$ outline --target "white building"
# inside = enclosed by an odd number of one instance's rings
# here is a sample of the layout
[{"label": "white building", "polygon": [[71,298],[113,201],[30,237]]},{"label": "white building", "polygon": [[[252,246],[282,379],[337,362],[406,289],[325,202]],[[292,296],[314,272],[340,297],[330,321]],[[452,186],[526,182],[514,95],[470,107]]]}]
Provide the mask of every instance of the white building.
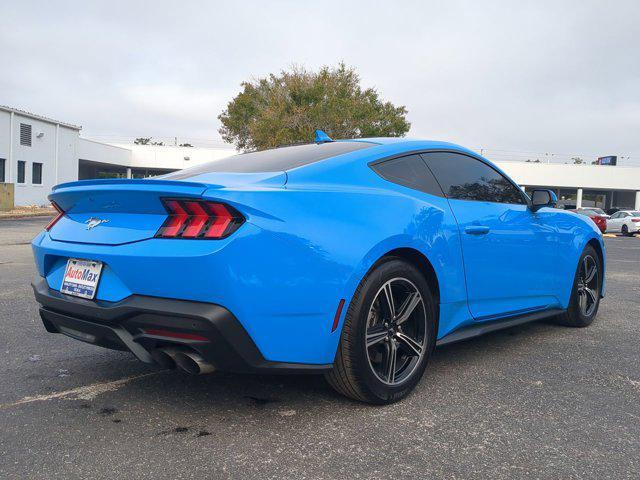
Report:
[{"label": "white building", "polygon": [[614,207],[640,210],[640,167],[610,166],[596,165],[552,164],[517,162],[496,162],[497,165],[513,178],[513,180],[528,191],[533,187],[542,187],[555,189],[560,205],[565,205],[569,208],[592,206],[608,209]]},{"label": "white building", "polygon": [[[82,179],[115,177],[138,178],[156,175],[232,155],[236,152],[231,148],[218,149],[186,147],[107,144],[79,137],[81,127],[0,105],[0,182],[15,183],[15,205],[43,205],[48,203],[47,196],[54,184]],[[561,204],[571,208],[583,206],[615,207],[640,209],[640,167],[577,165],[512,162],[497,162],[517,183],[529,190],[533,187],[546,187],[555,189]]]},{"label": "white building", "polygon": [[233,148],[209,148],[135,145],[113,145],[80,138],[81,127],[9,107],[0,106],[0,182],[13,183],[15,187],[15,205],[48,205],[47,196],[55,184],[81,179],[114,177],[139,178],[161,174],[236,154]]},{"label": "white building", "polygon": [[10,108],[0,106],[0,182],[15,183],[15,205],[47,204],[46,198],[52,187],[58,183],[77,179],[78,169],[78,148],[80,127]]}]

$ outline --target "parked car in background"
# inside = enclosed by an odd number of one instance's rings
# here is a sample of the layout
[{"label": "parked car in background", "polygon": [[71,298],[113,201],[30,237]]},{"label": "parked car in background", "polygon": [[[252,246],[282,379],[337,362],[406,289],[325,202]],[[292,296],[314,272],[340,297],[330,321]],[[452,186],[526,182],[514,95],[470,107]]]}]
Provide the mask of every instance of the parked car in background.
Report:
[{"label": "parked car in background", "polygon": [[[607,220],[608,216],[601,209],[591,208],[583,208],[579,209],[574,209],[568,210],[581,215],[588,216],[597,226],[601,233],[605,233],[607,226]],[[603,213],[599,213],[598,210],[601,212]]]},{"label": "parked car in background", "polygon": [[617,212],[621,210],[621,208],[617,207],[613,207],[606,210],[606,214],[610,216]]},{"label": "parked car in background", "polygon": [[598,215],[603,216],[607,219],[609,218],[609,214],[606,213],[603,209],[596,207],[581,207],[581,208],[577,210],[584,211],[589,211],[593,212]]},{"label": "parked car in background", "polygon": [[613,214],[607,221],[607,232],[620,232],[625,235],[632,235],[640,231],[640,211],[628,210],[622,210]]}]

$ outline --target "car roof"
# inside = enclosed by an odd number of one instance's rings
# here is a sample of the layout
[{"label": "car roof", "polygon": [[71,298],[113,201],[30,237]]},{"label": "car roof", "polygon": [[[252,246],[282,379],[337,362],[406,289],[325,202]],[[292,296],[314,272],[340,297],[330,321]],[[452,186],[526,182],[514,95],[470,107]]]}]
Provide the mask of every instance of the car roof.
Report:
[{"label": "car roof", "polygon": [[[460,152],[481,158],[489,163],[495,168],[499,170],[493,163],[480,155],[476,152],[455,143],[441,141],[420,139],[401,137],[375,137],[371,138],[363,138],[338,140],[338,142],[342,141],[353,142],[365,142],[375,144],[379,146],[378,151],[382,151],[388,154],[395,153],[400,153],[421,150],[448,150]],[[376,149],[369,152],[372,153],[376,152]]]},{"label": "car roof", "polygon": [[402,137],[373,137],[369,138],[364,138],[337,140],[339,141],[358,142],[362,142],[373,143],[381,145],[405,145],[420,144],[424,146],[424,148],[450,148],[466,150],[464,147],[453,143],[433,140]]},{"label": "car roof", "polygon": [[[371,138],[343,139],[330,142],[321,142],[288,146],[256,152],[250,152],[201,164],[184,170],[168,174],[162,177],[171,180],[179,180],[203,176],[201,180],[216,183],[213,179],[203,177],[214,174],[218,176],[222,173],[244,174],[269,173],[276,172],[285,173],[285,181],[289,181],[291,175],[300,176],[314,175],[350,164],[363,164],[393,156],[420,151],[439,150],[453,151],[481,158],[499,172],[505,174],[496,165],[472,151],[454,143],[430,140],[422,140],[400,137],[375,137]],[[313,155],[301,155],[311,148],[319,150]],[[253,159],[253,164],[246,164],[238,161]],[[290,161],[281,157],[291,157],[296,161]]]}]

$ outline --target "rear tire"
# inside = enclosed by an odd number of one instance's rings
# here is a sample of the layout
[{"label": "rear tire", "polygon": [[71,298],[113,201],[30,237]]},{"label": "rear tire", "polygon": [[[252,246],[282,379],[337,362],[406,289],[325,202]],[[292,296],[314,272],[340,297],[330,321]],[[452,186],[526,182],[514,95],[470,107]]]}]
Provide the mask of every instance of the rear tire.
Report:
[{"label": "rear tire", "polygon": [[[360,283],[348,308],[333,369],[325,375],[328,382],[335,390],[347,397],[364,402],[376,404],[390,404],[407,396],[420,380],[435,346],[436,334],[436,310],[432,294],[425,278],[416,267],[397,257],[387,257],[375,266]],[[393,300],[389,302],[389,294]]]},{"label": "rear tire", "polygon": [[[584,250],[579,260],[574,279],[572,293],[567,311],[557,318],[557,323],[565,326],[574,327],[587,327],[593,322],[598,312],[602,282],[602,268],[599,256],[595,250],[591,245],[587,245]],[[591,270],[595,268],[595,273]]]}]

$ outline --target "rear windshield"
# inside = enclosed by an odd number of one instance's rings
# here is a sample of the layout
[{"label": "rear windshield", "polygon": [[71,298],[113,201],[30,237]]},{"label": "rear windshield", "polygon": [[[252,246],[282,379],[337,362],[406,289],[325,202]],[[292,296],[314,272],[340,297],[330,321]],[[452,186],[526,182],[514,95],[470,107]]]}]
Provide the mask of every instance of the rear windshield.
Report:
[{"label": "rear windshield", "polygon": [[319,144],[310,144],[291,146],[236,155],[209,162],[180,171],[168,174],[162,177],[168,179],[183,179],[202,174],[215,172],[238,173],[273,172],[288,170],[319,161],[331,157],[375,146],[377,144],[366,142],[353,142],[341,141]]}]

